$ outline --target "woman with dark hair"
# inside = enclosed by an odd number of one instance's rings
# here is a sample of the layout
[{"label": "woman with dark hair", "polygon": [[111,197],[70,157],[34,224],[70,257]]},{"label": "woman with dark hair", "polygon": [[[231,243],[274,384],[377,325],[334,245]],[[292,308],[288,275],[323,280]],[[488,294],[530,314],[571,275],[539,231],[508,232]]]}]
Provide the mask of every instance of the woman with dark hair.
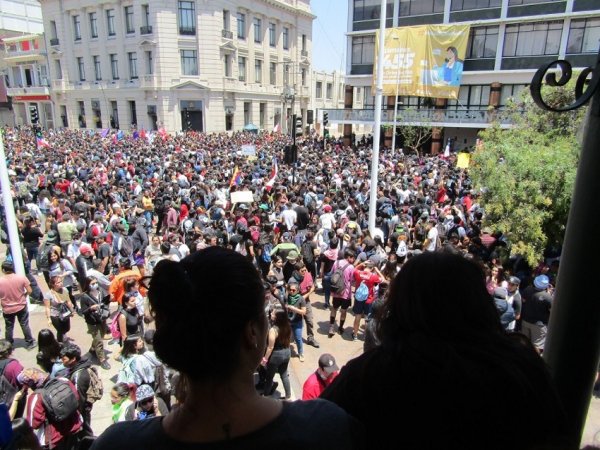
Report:
[{"label": "woman with dark hair", "polygon": [[60,354],[62,347],[61,343],[57,341],[53,332],[49,329],[43,329],[39,331],[37,339],[38,343],[38,354],[36,355],[36,359],[39,366],[52,377],[60,370],[64,368],[64,367],[61,361]]},{"label": "woman with dark hair", "polygon": [[44,303],[48,324],[53,326],[57,332],[57,340],[62,343],[69,338],[65,335],[70,331],[70,321],[75,309],[67,289],[63,287],[63,282],[64,274],[59,270],[50,271],[50,281],[49,286],[50,290],[44,294]]},{"label": "woman with dark hair", "polygon": [[112,419],[113,423],[121,422],[126,420],[126,412],[129,406],[133,404],[132,395],[132,390],[129,384],[125,383],[116,383],[111,390],[110,396],[112,407]]},{"label": "woman with dark hair", "polygon": [[108,308],[103,305],[98,281],[93,277],[86,277],[82,287],[83,292],[80,299],[81,310],[88,329],[88,333],[92,336],[92,341],[90,353],[94,353],[100,362],[101,367],[106,370],[110,369],[110,365],[106,356],[103,341],[105,326],[105,322],[108,317],[109,312]]},{"label": "woman with dark hair", "polygon": [[[27,259],[31,268],[31,262],[36,259],[40,245],[40,239],[43,238],[43,234],[37,225],[35,220],[31,217],[27,217],[24,221],[24,226],[21,232],[23,239],[23,247],[25,248],[27,255]],[[35,267],[39,273],[40,268]]]},{"label": "woman with dark hair", "polygon": [[[330,386],[323,392],[322,397],[334,401],[366,426],[372,448],[422,448],[503,449],[508,447],[520,449],[543,448],[560,444],[565,428],[564,413],[546,366],[533,347],[513,338],[503,330],[493,301],[486,289],[484,275],[479,265],[457,254],[444,252],[428,252],[409,259],[391,283],[387,299],[378,318],[377,336],[381,344],[349,362]],[[502,425],[508,419],[528,426],[507,429]],[[386,412],[393,406],[395,413],[391,415]]]},{"label": "woman with dark hair", "polygon": [[136,364],[136,360],[144,348],[144,343],[140,335],[134,334],[127,336],[123,342],[123,346],[121,350],[120,358],[122,363],[122,367],[119,371],[117,379],[117,382],[121,382],[129,384],[133,384],[135,382]]},{"label": "woman with dark hair", "polygon": [[[156,322],[153,350],[164,363],[180,372],[185,388],[182,404],[164,417],[114,424],[96,440],[92,448],[113,450],[137,448],[171,449],[209,444],[223,446],[227,441],[239,448],[278,449],[290,442],[299,448],[339,448],[352,449],[363,446],[362,430],[355,420],[331,403],[320,400],[309,402],[283,402],[259,395],[254,386],[254,373],[265,353],[268,329],[264,300],[264,288],[257,270],[245,257],[229,249],[210,246],[185,258],[180,262],[162,261],[157,264],[151,282],[149,296]],[[189,347],[194,343],[193,355]],[[224,296],[223,286],[228,289]]]},{"label": "woman with dark hair", "polygon": [[140,312],[137,307],[137,300],[136,296],[127,293],[123,295],[122,303],[122,307],[119,308],[118,326],[121,336],[121,344],[129,336],[133,334],[137,335],[142,332],[143,315]]},{"label": "woman with dark hair", "polygon": [[288,367],[291,356],[290,346],[292,335],[292,331],[287,312],[282,307],[274,308],[271,312],[271,317],[272,325],[269,331],[266,351],[261,363],[266,369],[266,377],[263,391],[264,395],[271,395],[275,391],[273,380],[275,373],[279,373],[285,392],[285,399],[290,399],[291,395]]}]

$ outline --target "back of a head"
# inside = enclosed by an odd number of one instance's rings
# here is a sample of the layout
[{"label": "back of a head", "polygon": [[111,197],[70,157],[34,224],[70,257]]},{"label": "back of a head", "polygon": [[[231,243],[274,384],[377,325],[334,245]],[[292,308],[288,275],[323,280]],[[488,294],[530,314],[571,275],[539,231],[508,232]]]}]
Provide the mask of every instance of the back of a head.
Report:
[{"label": "back of a head", "polygon": [[[235,251],[215,246],[198,251],[178,262],[163,260],[156,265],[150,285],[149,296],[151,307],[156,319],[156,331],[154,337],[154,349],[158,357],[168,365],[186,374],[193,380],[224,380],[231,376],[239,365],[241,337],[247,324],[252,321],[264,320],[264,289],[259,274],[251,262]],[[190,353],[190,346],[193,342],[194,348],[193,358]]]}]

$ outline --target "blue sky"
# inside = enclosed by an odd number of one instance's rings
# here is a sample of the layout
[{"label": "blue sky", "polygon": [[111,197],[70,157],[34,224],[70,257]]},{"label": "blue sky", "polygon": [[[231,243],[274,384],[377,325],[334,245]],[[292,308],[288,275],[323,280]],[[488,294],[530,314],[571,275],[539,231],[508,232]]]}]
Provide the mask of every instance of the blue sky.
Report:
[{"label": "blue sky", "polygon": [[345,71],[346,45],[345,33],[347,24],[348,4],[347,0],[311,0],[311,10],[317,17],[313,22],[312,45],[312,61],[313,69],[326,71],[330,72],[334,70]]}]

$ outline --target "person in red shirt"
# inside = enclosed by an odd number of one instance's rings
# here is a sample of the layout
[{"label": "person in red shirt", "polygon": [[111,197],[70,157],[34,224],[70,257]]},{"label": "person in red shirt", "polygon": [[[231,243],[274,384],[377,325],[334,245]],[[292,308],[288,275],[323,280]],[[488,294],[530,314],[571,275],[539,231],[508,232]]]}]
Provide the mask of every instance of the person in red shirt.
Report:
[{"label": "person in red shirt", "polygon": [[320,356],[317,370],[308,377],[303,386],[302,400],[316,399],[335,378],[339,372],[339,368],[336,363],[335,359],[331,354],[325,353]]},{"label": "person in red shirt", "polygon": [[369,314],[371,305],[375,299],[375,295],[374,288],[385,279],[383,275],[375,265],[371,259],[357,265],[354,272],[353,276],[355,284],[357,290],[362,282],[368,287],[368,298],[364,301],[360,301],[355,298],[353,309],[352,309],[355,316],[353,327],[352,339],[355,341],[358,340],[358,332],[361,319]]}]

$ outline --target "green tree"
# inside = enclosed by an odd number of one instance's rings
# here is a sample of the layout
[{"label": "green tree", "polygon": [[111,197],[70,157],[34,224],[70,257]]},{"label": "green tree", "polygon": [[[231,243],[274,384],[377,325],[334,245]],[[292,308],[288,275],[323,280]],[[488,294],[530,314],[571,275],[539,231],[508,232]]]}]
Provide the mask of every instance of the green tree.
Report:
[{"label": "green tree", "polygon": [[[475,185],[483,189],[481,203],[486,212],[485,224],[505,233],[511,245],[510,250],[511,255],[521,254],[531,265],[536,265],[542,257],[544,249],[549,245],[562,245],[580,152],[580,144],[578,135],[585,113],[583,109],[567,113],[555,113],[540,109],[532,100],[529,90],[525,90],[517,101],[510,102],[506,112],[515,124],[513,128],[503,129],[497,124],[480,133],[484,145],[472,155],[470,173]],[[542,91],[544,97],[551,106],[564,105],[574,100],[573,82],[560,88],[544,87]]]}]

